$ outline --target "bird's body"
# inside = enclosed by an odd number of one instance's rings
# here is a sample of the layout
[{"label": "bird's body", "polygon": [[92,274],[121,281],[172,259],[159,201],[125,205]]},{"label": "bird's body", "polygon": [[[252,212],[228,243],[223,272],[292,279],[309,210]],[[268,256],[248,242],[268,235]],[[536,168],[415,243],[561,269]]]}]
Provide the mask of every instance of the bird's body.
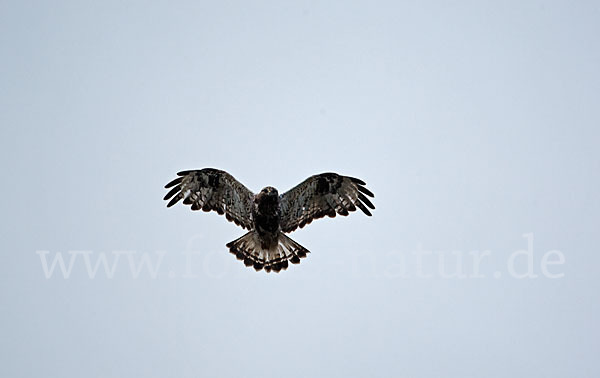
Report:
[{"label": "bird's body", "polygon": [[254,224],[254,229],[260,237],[262,249],[270,249],[277,243],[281,229],[280,224],[281,213],[279,196],[276,189],[272,187],[266,187],[254,197],[254,202],[252,211],[252,215]]},{"label": "bird's body", "polygon": [[325,216],[334,217],[338,214],[344,216],[359,208],[367,215],[372,215],[367,208],[375,208],[365,195],[373,197],[372,193],[364,187],[365,183],[361,180],[332,173],[328,173],[312,176],[297,186],[282,195],[273,187],[268,186],[255,195],[225,171],[209,168],[199,170],[178,172],[179,177],[167,184],[166,188],[172,188],[164,199],[170,201],[167,206],[170,207],[182,199],[184,204],[191,205],[192,210],[215,211],[249,231],[243,236],[227,244],[231,252],[248,266],[253,266],[256,270],[279,271],[288,267],[288,261],[296,264],[310,252],[292,239],[285,234]]}]

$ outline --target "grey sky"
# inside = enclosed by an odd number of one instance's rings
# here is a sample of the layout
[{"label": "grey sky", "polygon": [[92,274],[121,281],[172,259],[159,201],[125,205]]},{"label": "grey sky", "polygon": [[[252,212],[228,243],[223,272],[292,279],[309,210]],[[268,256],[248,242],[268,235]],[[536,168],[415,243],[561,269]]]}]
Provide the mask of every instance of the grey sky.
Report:
[{"label": "grey sky", "polygon": [[[3,203],[2,230],[0,377],[105,377],[378,376],[385,377],[590,377],[599,375],[599,201],[600,8],[597,2],[514,1],[502,2],[239,2],[4,1],[0,3],[0,107]],[[356,213],[347,218],[319,220],[290,236],[313,252],[303,262],[278,275],[253,272],[228,254],[224,245],[245,232],[215,214],[193,213],[182,206],[165,209],[163,186],[180,170],[215,166],[227,170],[253,191],[271,184],[283,192],[313,174],[330,170],[364,179],[375,194],[373,218]],[[507,266],[511,253],[528,248],[526,233],[533,236],[534,278],[511,278]],[[111,280],[101,270],[91,279],[86,270],[84,254],[94,263],[101,254],[113,260],[115,251],[124,251]],[[58,268],[46,279],[41,258],[59,254],[76,257],[70,277],[64,279]],[[156,278],[143,269],[136,279],[129,270],[128,261],[145,255],[154,261],[163,256]],[[550,279],[541,273],[541,258],[550,250],[559,250],[565,261],[547,268],[563,278]],[[452,271],[456,255],[462,255],[465,279],[440,276],[439,263]],[[470,251],[491,251],[481,263],[481,278],[474,278]],[[528,270],[524,254],[514,264],[520,274]],[[419,256],[418,249],[438,252]]]}]

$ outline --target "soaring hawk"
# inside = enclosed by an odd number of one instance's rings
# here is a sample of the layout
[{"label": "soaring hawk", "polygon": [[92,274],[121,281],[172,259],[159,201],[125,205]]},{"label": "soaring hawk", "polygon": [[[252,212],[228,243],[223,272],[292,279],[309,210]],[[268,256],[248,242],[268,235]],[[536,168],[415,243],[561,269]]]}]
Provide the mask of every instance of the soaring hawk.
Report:
[{"label": "soaring hawk", "polygon": [[190,205],[192,210],[214,211],[250,232],[226,245],[233,254],[247,266],[252,266],[258,271],[264,268],[266,272],[286,270],[289,262],[296,264],[310,252],[285,234],[325,216],[334,217],[338,214],[345,216],[359,208],[369,217],[375,207],[367,197],[374,197],[373,193],[366,188],[363,180],[334,173],[324,173],[312,176],[282,195],[273,187],[267,186],[256,195],[225,171],[209,168],[198,170],[179,171],[178,177],[164,187],[172,188],[163,199],[168,201],[167,208],[172,206],[183,199],[183,204]]}]

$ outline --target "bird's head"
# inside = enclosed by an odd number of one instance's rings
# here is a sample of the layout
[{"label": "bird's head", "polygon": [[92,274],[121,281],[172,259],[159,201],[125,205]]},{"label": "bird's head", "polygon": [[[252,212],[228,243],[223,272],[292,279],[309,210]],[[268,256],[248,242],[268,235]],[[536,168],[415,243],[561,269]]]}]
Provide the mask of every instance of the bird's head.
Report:
[{"label": "bird's head", "polygon": [[270,197],[276,197],[278,196],[278,192],[276,188],[269,186],[267,186],[261,190],[261,193]]}]

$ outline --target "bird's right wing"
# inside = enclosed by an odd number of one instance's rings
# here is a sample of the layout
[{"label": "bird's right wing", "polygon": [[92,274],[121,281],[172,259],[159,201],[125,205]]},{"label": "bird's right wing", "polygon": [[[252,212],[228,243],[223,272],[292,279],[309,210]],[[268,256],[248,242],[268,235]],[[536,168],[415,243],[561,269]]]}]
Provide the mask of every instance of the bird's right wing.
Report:
[{"label": "bird's right wing", "polygon": [[166,207],[170,207],[182,199],[184,205],[191,205],[191,210],[215,211],[221,215],[225,215],[227,219],[244,228],[249,230],[253,228],[252,215],[252,207],[254,194],[232,176],[225,171],[209,168],[199,170],[193,170],[178,172],[179,177],[167,184],[165,188],[173,188],[165,195],[164,200],[170,200]]},{"label": "bird's right wing", "polygon": [[359,208],[367,215],[371,216],[369,209],[376,209],[367,197],[374,197],[373,193],[365,187],[366,183],[357,178],[339,175],[335,173],[324,173],[310,177],[281,196],[281,207],[282,211],[281,226],[283,232],[290,232],[299,227],[301,228],[315,220],[325,216],[334,217],[338,214],[345,216]]}]

